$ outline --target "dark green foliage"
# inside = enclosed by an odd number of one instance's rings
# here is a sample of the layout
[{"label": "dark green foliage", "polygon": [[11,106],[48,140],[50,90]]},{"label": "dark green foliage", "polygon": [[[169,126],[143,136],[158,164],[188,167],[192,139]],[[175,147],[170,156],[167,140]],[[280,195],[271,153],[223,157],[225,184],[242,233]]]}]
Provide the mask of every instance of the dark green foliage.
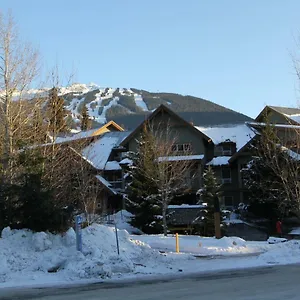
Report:
[{"label": "dark green foliage", "polygon": [[110,98],[106,99],[103,99],[101,103],[101,104],[103,107],[108,105],[113,99],[114,98]]},{"label": "dark green foliage", "polygon": [[134,97],[133,95],[129,96],[125,95],[119,95],[119,99],[118,103],[123,106],[129,109],[130,111],[135,112],[142,112],[143,110],[139,107],[137,106],[135,102]]},{"label": "dark green foliage", "polygon": [[64,207],[55,199],[51,189],[43,178],[44,161],[40,148],[21,151],[14,162],[18,171],[18,175],[12,182],[2,181],[0,185],[0,230],[9,225],[12,228],[27,228],[36,231],[41,231],[62,232],[69,228],[72,222],[72,207]]},{"label": "dark green foliage", "polygon": [[84,131],[89,130],[91,127],[91,119],[90,121],[88,111],[86,106],[84,106],[82,111],[81,114],[81,130]]},{"label": "dark green foliage", "polygon": [[64,94],[62,97],[64,98],[65,104],[66,105],[70,105],[71,101],[75,98],[78,98],[76,99],[81,100],[84,96],[85,98],[85,94],[81,95],[79,95],[76,93],[66,93],[68,94]]},{"label": "dark green foliage", "polygon": [[151,145],[151,139],[144,130],[143,134],[139,142],[139,148],[137,153],[131,153],[130,158],[133,162],[127,171],[132,181],[127,186],[127,193],[128,197],[126,205],[128,211],[130,211],[134,216],[132,219],[131,224],[146,233],[158,233],[162,232],[161,206],[160,206],[158,201],[159,195],[157,188],[153,183],[153,181],[146,178],[143,172],[144,168],[150,168],[155,167],[153,163],[153,155],[150,154],[155,150]]},{"label": "dark green foliage", "polygon": [[98,115],[100,116],[102,113],[104,108],[101,106],[100,106],[98,110]]},{"label": "dark green foliage", "polygon": [[94,90],[80,96],[81,97],[77,97],[75,98],[82,99],[84,96],[84,99],[79,105],[77,108],[77,111],[80,112],[81,112],[84,107],[85,106],[96,99],[96,95],[101,91],[98,89],[96,90]]},{"label": "dark green foliage", "polygon": [[106,118],[107,120],[111,120],[115,118],[117,116],[127,115],[128,114],[128,110],[122,106],[118,105],[117,105],[109,108],[106,112]]},{"label": "dark green foliage", "polygon": [[25,174],[24,177],[23,182],[19,187],[15,187],[15,191],[19,194],[18,201],[19,205],[16,211],[16,215],[18,219],[18,226],[36,231],[40,231],[61,232],[66,230],[71,224],[71,215],[69,210],[56,206],[51,191],[47,189],[47,187],[43,185],[40,174]]},{"label": "dark green foliage", "polygon": [[285,149],[280,147],[281,142],[274,127],[267,123],[266,127],[262,130],[258,138],[251,145],[253,155],[252,160],[247,167],[242,170],[243,174],[244,182],[245,187],[249,190],[249,197],[252,205],[264,207],[261,204],[267,203],[273,207],[272,211],[273,217],[268,214],[264,217],[268,218],[285,217],[292,213],[299,213],[299,207],[298,196],[299,192],[299,162],[291,157]]},{"label": "dark green foliage", "polygon": [[202,189],[198,191],[201,201],[201,203],[207,203],[207,207],[203,211],[203,235],[208,236],[213,236],[215,232],[214,219],[214,213],[216,209],[215,201],[219,202],[220,192],[220,186],[218,183],[212,168],[209,166],[207,170],[204,172],[203,179],[204,180]]},{"label": "dark green foliage", "polygon": [[143,99],[147,106],[149,110],[151,110],[155,109],[162,104],[166,105],[167,107],[168,103],[169,102],[167,102],[163,99],[153,96],[143,96]]},{"label": "dark green foliage", "polygon": [[69,130],[67,126],[65,118],[67,114],[64,108],[64,100],[62,97],[58,96],[58,92],[56,88],[52,88],[49,92],[48,114],[49,122],[49,127],[51,134],[55,135],[59,133],[64,133],[69,131]]}]

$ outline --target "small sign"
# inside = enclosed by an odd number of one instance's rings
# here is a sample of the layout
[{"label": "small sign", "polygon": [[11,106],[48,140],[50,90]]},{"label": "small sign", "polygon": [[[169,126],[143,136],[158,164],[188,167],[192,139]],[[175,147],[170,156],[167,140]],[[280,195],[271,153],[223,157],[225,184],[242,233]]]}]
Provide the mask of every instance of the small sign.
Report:
[{"label": "small sign", "polygon": [[81,215],[77,215],[76,218],[76,223],[78,224],[82,224],[83,220]]},{"label": "small sign", "polygon": [[82,230],[81,225],[83,220],[81,215],[77,215],[75,219],[75,223],[76,237],[76,247],[77,251],[83,252],[82,251]]}]

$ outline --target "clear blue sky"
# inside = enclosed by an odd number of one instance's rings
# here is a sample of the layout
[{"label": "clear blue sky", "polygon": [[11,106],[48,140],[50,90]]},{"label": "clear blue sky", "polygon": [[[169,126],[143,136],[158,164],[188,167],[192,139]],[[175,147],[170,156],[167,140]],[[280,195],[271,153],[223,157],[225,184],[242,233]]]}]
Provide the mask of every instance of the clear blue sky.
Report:
[{"label": "clear blue sky", "polygon": [[66,74],[76,71],[75,81],[83,83],[94,82],[105,87],[134,87],[154,91],[166,91],[192,95],[204,98],[254,117],[266,105],[298,106],[297,83],[290,55],[291,51],[300,53],[295,44],[295,37],[300,36],[300,0],[251,0],[114,0],[1,0],[0,9],[6,12],[10,8],[20,28],[22,36],[37,46],[47,67],[58,64]]}]

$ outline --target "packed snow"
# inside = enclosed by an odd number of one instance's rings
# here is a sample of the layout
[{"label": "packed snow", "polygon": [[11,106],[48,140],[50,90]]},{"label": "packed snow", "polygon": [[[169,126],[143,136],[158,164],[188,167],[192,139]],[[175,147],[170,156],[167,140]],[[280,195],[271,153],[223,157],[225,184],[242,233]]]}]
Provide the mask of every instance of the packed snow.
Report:
[{"label": "packed snow", "polygon": [[[218,240],[214,238],[206,237],[184,235],[179,237],[180,252],[185,253],[193,254],[199,256],[228,256],[246,254],[255,254],[263,252],[263,249],[257,245],[250,245],[244,240],[240,238],[236,237],[224,237]],[[135,238],[139,240],[150,245],[151,248],[157,249],[163,251],[175,251],[175,240],[174,236],[152,235],[142,235]]]},{"label": "packed snow", "polygon": [[290,115],[286,114],[284,115],[286,116],[292,120],[298,123],[300,123],[300,114],[294,114]]},{"label": "packed snow", "polygon": [[[109,103],[108,105],[104,106],[101,114],[99,116],[98,111],[99,110],[95,110],[90,116],[94,117],[95,120],[100,123],[105,123],[107,122],[106,115],[106,111],[113,106],[114,106],[118,105],[119,97],[113,97],[113,98]],[[110,98],[112,97],[107,97]]]},{"label": "packed snow", "polygon": [[100,108],[102,104],[102,100],[101,96],[102,92],[101,90],[94,96],[96,97],[95,100],[91,101],[87,106],[88,110],[88,115],[93,118],[94,117],[98,117],[99,113],[99,108]]},{"label": "packed snow", "polygon": [[194,160],[200,160],[204,158],[204,155],[186,155],[182,156],[178,155],[179,156],[173,156],[159,157],[158,160],[159,162],[168,161],[173,161]]},{"label": "packed snow", "polygon": [[137,94],[134,94],[134,100],[137,106],[141,108],[144,111],[148,111],[148,109],[147,105],[144,101],[141,95]]},{"label": "packed snow", "polygon": [[208,206],[206,205],[192,205],[186,204],[182,204],[180,205],[168,205],[168,209],[198,209],[205,208]]},{"label": "packed snow", "polygon": [[224,165],[228,165],[230,157],[231,156],[221,156],[213,158],[210,162],[207,163],[207,165],[217,166]]},{"label": "packed snow", "polygon": [[[50,285],[84,282],[92,282],[110,279],[139,277],[149,275],[171,275],[179,272],[188,274],[206,271],[243,268],[279,264],[286,264],[299,262],[300,256],[300,243],[296,241],[289,241],[282,243],[270,244],[266,242],[247,242],[240,238],[234,237],[225,237],[221,239],[207,238],[196,236],[179,236],[180,253],[175,253],[175,238],[172,234],[166,237],[159,235],[129,235],[126,230],[117,230],[120,249],[120,256],[117,252],[116,234],[114,225],[109,226],[94,224],[82,230],[83,252],[76,251],[76,235],[72,227],[64,234],[54,234],[43,232],[34,233],[28,230],[12,230],[8,227],[3,230],[0,241],[0,287]],[[127,222],[132,215],[123,211],[111,217],[118,227],[124,227],[131,230]]]}]

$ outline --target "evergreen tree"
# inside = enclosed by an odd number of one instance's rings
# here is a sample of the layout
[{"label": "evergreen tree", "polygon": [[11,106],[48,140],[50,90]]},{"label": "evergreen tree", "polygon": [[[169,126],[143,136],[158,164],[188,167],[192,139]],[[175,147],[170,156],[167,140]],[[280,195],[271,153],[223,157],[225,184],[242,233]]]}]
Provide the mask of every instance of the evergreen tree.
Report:
[{"label": "evergreen tree", "polygon": [[205,203],[208,205],[204,211],[203,222],[204,223],[203,230],[203,235],[208,236],[213,236],[215,233],[215,225],[214,221],[215,205],[215,201],[219,201],[220,194],[220,186],[218,183],[213,170],[210,165],[204,173],[203,178],[204,182],[203,183],[203,188],[198,191],[201,200],[200,201],[201,203]]},{"label": "evergreen tree", "polygon": [[[268,165],[265,158],[261,156],[253,156],[253,160],[249,162],[247,167],[242,170],[244,181],[245,188],[249,191],[249,197],[250,203],[248,211],[253,213],[257,216],[269,219],[276,219],[285,215],[285,212],[279,208],[279,203],[283,204],[285,199],[285,192],[280,176],[273,171]],[[289,206],[284,208],[286,212],[290,210]]]},{"label": "evergreen tree", "polygon": [[[151,137],[145,126],[139,144],[137,153],[130,153],[130,159],[132,160],[132,164],[128,168],[128,174],[132,180],[126,187],[128,197],[126,205],[128,211],[132,213],[134,216],[131,221],[131,224],[145,233],[159,233],[162,231],[161,210],[158,200],[158,191],[155,185],[144,175],[143,168],[154,168],[153,159],[153,151],[155,151],[152,146]],[[138,164],[139,168],[136,167]]]},{"label": "evergreen tree", "polygon": [[90,119],[89,118],[88,110],[87,109],[86,105],[84,105],[82,109],[81,116],[81,130],[84,131],[89,130],[91,127],[92,123]]},{"label": "evergreen tree", "polygon": [[68,129],[65,118],[67,114],[65,109],[64,106],[64,100],[62,97],[58,96],[58,89],[54,88],[50,90],[49,95],[48,111],[49,123],[49,129],[53,136],[55,136],[60,133],[64,133],[68,131]]}]

